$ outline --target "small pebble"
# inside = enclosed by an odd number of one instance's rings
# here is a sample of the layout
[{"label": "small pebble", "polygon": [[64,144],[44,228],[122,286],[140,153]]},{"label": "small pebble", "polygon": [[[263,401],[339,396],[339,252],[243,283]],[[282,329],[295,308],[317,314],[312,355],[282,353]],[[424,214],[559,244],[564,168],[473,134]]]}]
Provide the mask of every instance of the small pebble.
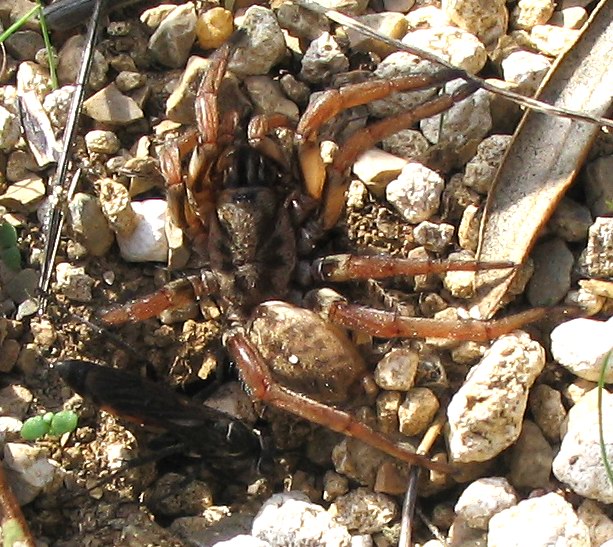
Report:
[{"label": "small pebble", "polygon": [[426,138],[422,135],[420,131],[412,129],[405,129],[388,137],[381,142],[381,146],[385,151],[402,158],[420,163],[426,158],[427,152],[430,146]]},{"label": "small pebble", "polygon": [[166,117],[170,120],[183,124],[191,124],[194,120],[195,99],[199,85],[209,65],[209,61],[203,57],[193,56],[187,61],[187,65],[181,76],[179,83],[170,95],[166,103]]},{"label": "small pebble", "polygon": [[48,69],[30,61],[26,61],[19,64],[17,75],[17,89],[22,96],[29,91],[34,91],[38,98],[42,102],[44,98],[52,89]]},{"label": "small pebble", "polygon": [[[396,52],[386,57],[377,67],[373,74],[376,79],[386,80],[419,74],[434,74],[440,69],[430,61],[425,61],[414,55],[404,52]],[[431,98],[434,94],[434,90],[429,90],[395,93],[384,99],[371,102],[367,105],[371,115],[380,118],[384,118],[408,111]]]},{"label": "small pebble", "polygon": [[524,420],[522,428],[522,432],[511,450],[509,481],[516,489],[530,489],[547,488],[550,484],[550,479],[553,457],[553,450],[537,425],[529,420]]},{"label": "small pebble", "polygon": [[330,34],[326,32],[316,39],[311,42],[302,59],[302,67],[300,73],[300,78],[305,81],[312,83],[322,83],[328,81],[332,75],[343,72],[346,72],[349,68],[349,61],[340,48],[335,40]]},{"label": "small pebble", "polygon": [[607,541],[613,539],[613,522],[603,511],[597,503],[591,500],[584,500],[578,508],[577,513],[580,520],[588,527],[592,546],[601,546]]},{"label": "small pebble", "polygon": [[383,151],[377,148],[372,148],[361,154],[353,165],[352,169],[353,173],[373,191],[377,195],[381,194],[386,185],[392,180],[397,177],[408,162],[404,159]]},{"label": "small pebble", "polygon": [[[364,15],[357,18],[359,22],[373,29],[378,33],[389,38],[400,40],[405,36],[408,28],[408,24],[406,19],[402,14],[391,11],[377,13]],[[350,42],[350,46],[353,50],[364,52],[369,54],[373,53],[383,58],[397,50],[383,43],[381,40],[376,40],[352,29],[348,28],[347,33]]]},{"label": "small pebble", "polygon": [[83,110],[86,115],[99,122],[114,125],[125,126],[144,118],[143,112],[135,101],[130,97],[121,93],[114,82],[87,99],[83,104]]},{"label": "small pebble", "polygon": [[384,494],[374,492],[366,488],[358,488],[336,499],[329,508],[328,514],[334,517],[334,520],[340,523],[348,529],[361,534],[373,534],[381,531],[385,525],[392,521],[398,515],[398,507],[392,498]]},{"label": "small pebble", "polygon": [[556,4],[554,0],[520,0],[511,13],[511,23],[514,28],[518,29],[529,30],[535,26],[544,24],[548,22],[552,15]]},{"label": "small pebble", "polygon": [[300,6],[289,3],[283,3],[276,11],[278,21],[281,27],[289,32],[290,36],[311,42],[319,38],[322,34],[330,32],[330,21],[322,14],[308,10]]},{"label": "small pebble", "polygon": [[398,409],[399,425],[400,432],[408,436],[415,436],[424,432],[428,427],[434,418],[440,406],[438,399],[430,389],[422,387],[417,387],[409,390],[404,401]]},{"label": "small pebble", "polygon": [[[471,298],[474,292],[475,276],[475,272],[469,271],[449,271],[444,273],[443,278],[444,287],[455,297],[460,298]],[[457,262],[466,261],[472,262],[476,259],[472,252],[463,250],[459,252],[449,253],[448,260]]]},{"label": "small pebble", "polygon": [[165,223],[167,204],[165,200],[157,199],[151,199],[138,202],[132,202],[132,207],[137,216],[137,221],[134,231],[128,235],[117,233],[117,240],[123,260],[130,262],[166,262],[168,258],[168,244],[165,232]]},{"label": "small pebble", "polygon": [[196,36],[196,26],[197,18],[193,3],[189,2],[178,6],[168,14],[163,19],[149,40],[148,48],[155,59],[163,65],[172,68],[178,68],[185,65]]},{"label": "small pebble", "polygon": [[404,219],[411,223],[415,224],[428,219],[437,212],[440,203],[440,199],[444,186],[444,180],[434,171],[420,164],[411,162],[404,167],[399,177],[388,184],[386,188],[386,197],[388,201]]},{"label": "small pebble", "polygon": [[[77,79],[80,63],[85,45],[85,34],[78,34],[68,39],[59,51],[57,72],[59,81],[62,86],[73,86]],[[106,76],[109,66],[104,56],[96,48],[94,52],[91,69],[88,81],[88,86],[94,90],[100,90],[106,83]]]},{"label": "small pebble", "polygon": [[531,390],[529,400],[529,408],[537,424],[547,439],[551,442],[556,443],[560,440],[560,436],[562,424],[566,417],[567,413],[562,402],[562,396],[560,392],[545,384],[538,384]]},{"label": "small pebble", "polygon": [[[483,90],[478,90],[466,99],[456,104],[443,114],[427,118],[420,121],[420,128],[426,138],[433,144],[437,144],[446,162],[454,166],[464,165],[467,161],[475,155],[477,146],[488,134],[492,127],[492,120],[490,110],[490,95]],[[464,83],[460,79],[446,85],[445,89],[446,93],[452,93]]]},{"label": "small pebble", "polygon": [[571,274],[574,263],[574,256],[564,241],[558,238],[552,238],[536,245],[531,255],[534,261],[534,272],[528,284],[527,291],[527,297],[531,305],[535,307],[544,306],[552,306],[560,302],[571,288]]},{"label": "small pebble", "polygon": [[610,203],[613,202],[613,185],[610,184],[610,174],[613,170],[613,155],[601,157],[588,163],[585,169],[585,181],[586,203],[593,217],[605,216],[611,213]]},{"label": "small pebble", "polygon": [[33,400],[33,394],[25,387],[18,384],[14,384],[1,389],[0,390],[0,411],[3,416],[9,416],[22,420],[24,419]]},{"label": "small pebble", "polygon": [[281,89],[279,82],[272,79],[268,76],[251,76],[244,79],[244,84],[252,104],[258,113],[265,114],[282,114],[288,117],[288,119],[297,123],[299,118],[299,110],[297,105],[293,102],[285,97]]},{"label": "small pebble", "polygon": [[376,367],[374,375],[375,381],[380,388],[387,390],[407,391],[413,387],[419,361],[419,354],[408,348],[400,348],[389,351],[379,362]]},{"label": "small pebble", "polygon": [[80,238],[88,253],[94,256],[103,256],[108,252],[114,241],[114,236],[104,215],[99,201],[93,196],[79,192],[75,194],[68,207],[70,215],[70,221],[72,229],[76,235]]},{"label": "small pebble", "polygon": [[95,130],[91,130],[85,136],[85,141],[89,153],[114,154],[120,149],[121,143],[113,131]]},{"label": "small pebble", "polygon": [[514,489],[504,477],[489,477],[478,479],[470,484],[460,496],[455,506],[455,513],[463,519],[469,527],[487,530],[490,519],[501,511],[517,504],[519,498]]},{"label": "small pebble", "polygon": [[549,222],[549,226],[556,235],[567,242],[580,242],[587,238],[589,228],[592,224],[592,217],[589,210],[586,206],[575,201],[565,196],[558,205]]},{"label": "small pebble", "polygon": [[548,25],[538,25],[533,27],[530,33],[530,40],[540,52],[550,56],[555,57],[563,53],[574,44],[580,34],[579,30]]},{"label": "small pebble", "polygon": [[554,25],[572,29],[580,29],[587,19],[588,17],[587,11],[582,6],[574,6],[555,12],[549,20],[548,22],[550,25]]},{"label": "small pebble", "polygon": [[233,31],[233,17],[232,12],[220,7],[213,7],[200,15],[197,20],[196,25],[196,38],[201,48],[205,49],[216,49],[225,43],[231,35]]},{"label": "small pebble", "polygon": [[229,64],[229,69],[236,74],[241,76],[267,74],[273,66],[280,62],[285,55],[286,51],[285,38],[273,12],[263,6],[251,6],[247,11],[240,27],[245,32],[245,36],[236,49]]},{"label": "small pebble", "polygon": [[[597,381],[600,375],[601,369],[608,353],[613,347],[613,317],[606,322],[583,318],[577,318],[558,325],[551,333],[551,349],[554,359],[561,365],[578,377],[591,381]],[[604,379],[606,383],[613,383],[613,366],[607,366]]]},{"label": "small pebble", "polygon": [[[608,478],[602,460],[602,453],[600,444],[598,420],[598,389],[592,389],[577,402],[569,411],[567,424],[564,432],[560,449],[553,462],[553,472],[557,479],[567,484],[576,494],[608,504],[613,502],[613,487]],[[603,389],[602,394],[602,416],[610,416],[613,411],[613,395]],[[610,462],[613,458],[613,436],[610,428],[604,427],[604,449]]]},{"label": "small pebble", "polygon": [[597,217],[588,232],[588,243],[580,258],[581,269],[585,271],[589,277],[598,278],[613,278],[613,218],[609,217]]},{"label": "small pebble", "polygon": [[489,46],[495,44],[496,40],[502,36],[506,31],[509,17],[504,0],[492,0],[487,2],[483,2],[479,0],[443,0],[442,5],[442,10],[448,19],[457,26],[477,36],[484,45]]},{"label": "small pebble", "polygon": [[377,415],[377,422],[378,426],[382,432],[389,435],[393,435],[397,433],[399,429],[398,411],[403,397],[403,393],[396,391],[382,391],[377,397],[376,403]]},{"label": "small pebble", "polygon": [[490,519],[487,541],[488,547],[548,547],[553,545],[580,546],[590,546],[590,540],[587,526],[579,520],[572,507],[563,497],[556,493],[550,493],[543,496],[528,499],[521,501],[515,506],[502,511]]},{"label": "small pebble", "polygon": [[56,265],[56,278],[57,276],[56,286],[60,293],[67,297],[68,299],[79,302],[90,302],[92,299],[91,289],[95,281],[90,276],[86,275],[84,267],[76,267],[67,262],[63,262]]},{"label": "small pebble", "polygon": [[275,546],[288,545],[332,545],[342,547],[349,546],[351,541],[348,529],[322,507],[309,501],[308,497],[302,493],[296,491],[282,494],[275,494],[264,503],[253,521],[252,535]]},{"label": "small pebble", "polygon": [[466,164],[465,173],[462,181],[464,185],[474,190],[480,194],[487,195],[491,188],[498,169],[506,152],[513,138],[509,135],[493,135],[484,139],[477,147],[476,155]]},{"label": "small pebble", "polygon": [[348,438],[344,438],[334,448],[332,454],[332,459],[336,472],[356,481],[360,484],[372,487],[375,483],[377,473],[384,461],[389,461],[390,458],[381,452],[357,440]]},{"label": "small pebble", "polygon": [[500,337],[488,350],[479,364],[473,367],[463,386],[453,397],[447,409],[449,424],[448,443],[452,461],[465,462],[485,461],[492,458],[516,441],[520,434],[530,387],[545,365],[545,353],[542,347],[525,333],[518,331],[516,333]]},{"label": "small pebble", "polygon": [[73,85],[64,85],[58,89],[54,90],[46,96],[43,102],[43,108],[47,113],[51,122],[52,126],[56,129],[64,128],[66,126],[70,105],[75,88]]},{"label": "small pebble", "polygon": [[404,44],[428,51],[442,58],[455,66],[473,74],[478,73],[484,66],[487,60],[487,54],[484,46],[474,35],[459,28],[450,26],[416,30],[407,34],[402,40]]},{"label": "small pebble", "polygon": [[328,470],[324,475],[323,496],[323,501],[332,501],[338,497],[347,493],[349,489],[349,483],[347,478],[332,471]]},{"label": "small pebble", "polygon": [[34,500],[41,491],[55,479],[58,468],[45,455],[45,451],[39,448],[20,443],[7,443],[4,447],[4,464],[7,469],[7,477],[15,495],[22,506]]},{"label": "small pebble", "polygon": [[16,212],[29,213],[35,212],[38,206],[46,195],[46,188],[42,178],[36,175],[33,175],[28,178],[21,180],[10,185],[4,194],[0,195],[0,205],[4,206],[7,210]]},{"label": "small pebble", "polygon": [[125,93],[143,87],[147,81],[146,75],[135,71],[121,71],[115,79],[115,83],[120,92]]},{"label": "small pebble", "polygon": [[416,243],[422,245],[428,250],[433,252],[440,253],[450,244],[454,235],[455,229],[453,225],[445,223],[435,223],[427,221],[423,221],[415,227],[413,233]]},{"label": "small pebble", "polygon": [[0,150],[7,152],[13,149],[19,140],[21,133],[21,127],[18,116],[7,109],[0,105]]},{"label": "small pebble", "polygon": [[512,53],[502,61],[502,70],[505,81],[515,84],[516,88],[526,93],[534,93],[550,69],[551,63],[548,58],[543,55],[521,50]]}]

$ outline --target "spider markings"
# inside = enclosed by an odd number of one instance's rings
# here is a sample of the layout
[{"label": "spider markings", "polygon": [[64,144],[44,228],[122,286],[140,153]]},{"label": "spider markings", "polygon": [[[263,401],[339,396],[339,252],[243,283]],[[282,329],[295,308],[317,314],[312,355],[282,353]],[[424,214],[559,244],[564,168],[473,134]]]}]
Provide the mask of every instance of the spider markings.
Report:
[{"label": "spider markings", "polygon": [[[281,115],[257,116],[249,122],[245,138],[236,112],[222,113],[218,96],[232,48],[227,44],[215,52],[198,91],[196,101],[197,130],[169,143],[161,154],[161,168],[167,182],[169,208],[173,221],[186,233],[197,251],[210,258],[210,269],[164,288],[152,295],[103,313],[102,320],[110,326],[150,318],[167,309],[206,295],[218,298],[230,327],[223,340],[251,396],[316,423],[357,438],[406,462],[448,472],[452,467],[417,455],[342,411],[323,403],[339,401],[320,397],[315,388],[303,396],[276,381],[287,363],[305,363],[317,353],[286,350],[282,359],[272,359],[253,334],[253,320],[274,306],[280,316],[291,310],[301,318],[297,321],[316,339],[323,333],[337,340],[340,361],[355,361],[355,350],[335,323],[380,336],[443,336],[450,331],[455,337],[480,340],[505,333],[542,314],[540,310],[490,323],[438,322],[422,318],[404,318],[394,313],[351,305],[336,297],[329,307],[329,322],[316,318],[316,314],[285,303],[269,301],[286,297],[301,243],[287,211],[298,180],[286,185],[284,167],[293,163],[284,159],[284,151],[269,136],[274,129],[288,127],[290,122]],[[398,117],[376,122],[348,139],[327,169],[318,156],[317,133],[320,126],[343,109],[381,98],[394,91],[438,86],[456,75],[454,71],[446,71],[434,76],[416,76],[387,82],[373,81],[331,92],[308,108],[298,125],[298,154],[302,168],[302,182],[307,192],[321,203],[314,225],[326,229],[337,223],[348,182],[346,171],[360,153],[388,135],[446,109],[475,91],[471,85],[462,86],[452,95],[443,94]],[[398,274],[409,275],[433,268],[472,270],[513,266],[507,263],[490,264],[464,263],[443,267],[438,263],[418,263],[416,271],[406,260],[387,257],[350,257],[342,254],[340,261],[328,256],[314,264],[314,274],[335,279],[380,278]],[[321,369],[301,384],[317,388],[336,374]],[[297,333],[275,343],[280,350],[289,347],[302,337]],[[346,370],[347,385],[355,380],[364,367],[354,366]],[[182,157],[193,152],[185,177],[182,171]],[[267,330],[282,331],[274,321]],[[284,187],[291,195],[282,195]]]}]

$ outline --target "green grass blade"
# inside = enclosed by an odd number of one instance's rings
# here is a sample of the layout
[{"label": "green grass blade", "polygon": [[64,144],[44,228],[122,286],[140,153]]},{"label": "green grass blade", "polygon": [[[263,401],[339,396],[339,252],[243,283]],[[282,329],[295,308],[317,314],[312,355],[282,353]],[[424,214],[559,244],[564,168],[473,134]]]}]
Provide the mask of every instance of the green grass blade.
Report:
[{"label": "green grass blade", "polygon": [[37,14],[41,9],[39,4],[31,9],[6,29],[0,36],[0,44],[7,40],[11,35],[22,27],[26,22]]},{"label": "green grass blade", "polygon": [[598,407],[598,416],[599,438],[602,459],[610,483],[613,485],[613,470],[610,462],[608,458],[604,436],[604,431],[602,407],[602,399],[605,381],[604,381],[607,368],[613,364],[613,349],[608,352],[601,368],[598,383],[598,395],[597,399]]},{"label": "green grass blade", "polygon": [[38,0],[39,12],[39,23],[47,54],[49,65],[49,69],[52,87],[53,89],[57,89],[59,87],[58,83],[56,67],[57,65],[57,61],[54,50],[51,44],[50,38],[47,25],[43,11],[44,6],[42,0]]}]

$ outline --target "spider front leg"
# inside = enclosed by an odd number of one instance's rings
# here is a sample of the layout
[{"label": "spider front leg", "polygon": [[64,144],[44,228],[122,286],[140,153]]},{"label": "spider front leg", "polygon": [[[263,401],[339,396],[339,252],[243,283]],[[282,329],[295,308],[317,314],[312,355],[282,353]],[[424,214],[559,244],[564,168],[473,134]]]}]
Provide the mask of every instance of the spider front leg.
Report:
[{"label": "spider front leg", "polygon": [[345,193],[348,187],[347,171],[360,155],[385,138],[411,126],[422,119],[431,117],[441,113],[470,96],[478,88],[472,83],[466,83],[450,94],[443,94],[421,104],[409,111],[371,124],[352,135],[340,145],[339,151],[327,168],[323,163],[316,138],[318,129],[334,116],[346,109],[380,99],[398,91],[421,90],[441,85],[459,76],[458,71],[451,69],[439,71],[436,75],[421,75],[389,80],[379,80],[351,85],[324,93],[304,113],[297,127],[297,138],[299,142],[299,158],[306,192],[318,200],[323,194],[321,217],[324,228],[329,229],[336,224],[344,205]]},{"label": "spider front leg", "polygon": [[104,310],[100,314],[100,320],[107,325],[118,325],[131,322],[143,321],[157,316],[168,309],[177,309],[198,301],[199,298],[216,293],[218,289],[215,279],[206,275],[198,276],[194,275],[168,283],[157,291],[126,303]]},{"label": "spider front leg", "polygon": [[451,465],[433,461],[425,456],[417,454],[398,444],[356,419],[348,413],[326,405],[284,387],[275,381],[259,351],[249,339],[241,331],[235,331],[226,338],[226,347],[239,367],[242,379],[253,398],[291,413],[299,417],[348,436],[356,438],[396,458],[413,465],[417,465],[448,474],[454,470]]}]

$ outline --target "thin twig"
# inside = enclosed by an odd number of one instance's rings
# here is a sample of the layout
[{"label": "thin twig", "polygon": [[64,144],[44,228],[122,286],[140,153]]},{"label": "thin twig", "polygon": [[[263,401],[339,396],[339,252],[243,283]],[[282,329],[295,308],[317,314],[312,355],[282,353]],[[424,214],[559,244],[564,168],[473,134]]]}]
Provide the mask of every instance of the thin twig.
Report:
[{"label": "thin twig", "polygon": [[[67,195],[66,180],[72,147],[84,98],[85,88],[90,72],[93,59],[94,47],[100,24],[100,15],[106,0],[96,0],[93,13],[89,22],[86,41],[76,86],[71,103],[66,127],[63,139],[63,147],[52,188],[51,195],[55,198],[46,232],[46,243],[39,283],[40,298],[39,313],[43,313],[46,307],[48,292],[64,219],[64,215],[62,194]],[[73,177],[72,185],[77,184]]]},{"label": "thin twig", "polygon": [[334,10],[325,7],[312,0],[291,0],[296,4],[308,10],[323,14],[336,23],[352,29],[364,35],[395,48],[400,51],[405,51],[424,59],[438,64],[446,68],[457,70],[460,77],[466,81],[474,83],[481,88],[503,97],[525,107],[548,114],[608,127],[613,128],[613,120],[607,118],[599,117],[572,110],[553,106],[547,103],[498,87],[487,81],[458,68],[429,52],[406,44],[398,40],[386,36],[350,17]]},{"label": "thin twig", "polygon": [[3,542],[4,546],[20,545],[22,547],[35,547],[35,541],[30,531],[19,504],[16,499],[8,482],[2,465],[0,465],[0,527],[2,528]]},{"label": "thin twig", "polygon": [[[416,466],[410,466],[407,488],[401,514],[401,528],[398,547],[410,547],[412,540],[413,519],[416,507],[419,473],[420,469]],[[445,422],[445,415],[443,411],[439,411],[434,420],[424,435],[416,451],[419,454],[426,455],[429,451],[441,433]]]}]

